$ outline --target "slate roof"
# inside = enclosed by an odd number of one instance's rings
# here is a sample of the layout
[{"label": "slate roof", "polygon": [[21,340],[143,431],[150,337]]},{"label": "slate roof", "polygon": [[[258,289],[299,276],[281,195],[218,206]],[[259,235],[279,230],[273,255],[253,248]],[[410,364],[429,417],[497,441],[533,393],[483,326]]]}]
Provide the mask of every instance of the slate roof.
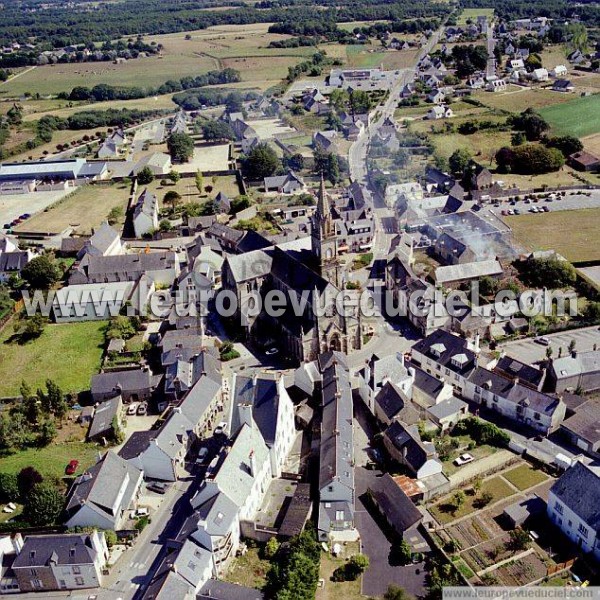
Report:
[{"label": "slate roof", "polygon": [[120,395],[103,402],[96,408],[88,433],[88,438],[93,438],[98,435],[105,433],[112,429],[112,422],[114,417],[117,416],[119,410],[122,405],[122,400]]},{"label": "slate roof", "polygon": [[543,381],[545,373],[540,369],[522,362],[507,355],[500,357],[494,369],[495,371],[499,371],[512,378],[518,377],[519,381],[528,383],[537,388]]},{"label": "slate roof", "polygon": [[157,200],[156,195],[151,193],[145,188],[138,198],[134,208],[134,214],[133,212],[134,219],[143,213],[152,219],[158,208]]},{"label": "slate roof", "polygon": [[[447,368],[466,377],[474,370],[476,355],[469,348],[466,340],[458,336],[440,329],[435,331],[425,338],[416,343],[413,347],[414,350],[433,359],[443,367]],[[458,364],[452,361],[453,358],[464,354],[467,360],[464,364]],[[443,350],[440,353],[435,351]]]},{"label": "slate roof", "polygon": [[118,232],[109,225],[108,222],[103,222],[100,227],[100,228],[95,231],[89,240],[89,244],[88,245],[97,249],[103,254],[107,251],[110,247],[119,237]]},{"label": "slate roof", "polygon": [[553,359],[551,364],[551,368],[554,373],[557,380],[570,377],[577,376],[584,374],[600,372],[600,350],[585,352],[576,352],[574,356],[570,355],[559,358]]},{"label": "slate roof", "polygon": [[84,534],[58,534],[52,535],[26,536],[22,550],[13,561],[13,568],[34,567],[40,567],[49,565],[51,559],[58,565],[82,565],[94,563],[96,552],[93,547],[90,535]]},{"label": "slate roof", "polygon": [[26,251],[15,251],[11,252],[4,252],[0,253],[0,272],[20,272],[29,261],[29,253]]},{"label": "slate roof", "polygon": [[[119,510],[128,507],[135,492],[141,474],[140,470],[112,451],[107,451],[101,460],[83,474],[77,477],[69,493],[66,509],[67,514],[74,514],[84,504],[90,504],[98,513],[104,513],[107,518],[111,518],[117,516]],[[122,488],[127,480],[125,491]],[[115,505],[117,510],[112,510]]]},{"label": "slate roof", "polygon": [[387,429],[384,434],[390,441],[398,451],[402,453],[404,460],[417,472],[429,459],[438,458],[435,449],[432,443],[422,441],[416,425],[408,425],[399,421],[394,421]]},{"label": "slate roof", "polygon": [[153,376],[150,371],[141,369],[134,369],[132,370],[116,371],[97,374],[92,376],[91,383],[91,390],[92,394],[102,394],[111,393],[119,390],[124,392],[149,389],[157,385],[160,376]]},{"label": "slate roof", "polygon": [[221,387],[220,382],[214,380],[207,376],[201,376],[179,405],[179,409],[193,424],[197,424],[205,413],[215,397],[220,393]]},{"label": "slate roof", "polygon": [[369,486],[368,490],[381,511],[397,532],[404,532],[418,523],[422,520],[423,516],[415,505],[394,480],[388,472],[381,477],[373,479],[373,483]]},{"label": "slate roof", "polygon": [[415,387],[431,397],[435,399],[442,390],[444,386],[444,382],[443,382],[419,368],[413,366],[415,374],[413,385]]},{"label": "slate roof", "polygon": [[409,403],[405,402],[401,395],[400,391],[394,383],[387,381],[376,396],[375,401],[386,416],[390,420],[397,416],[409,424],[414,424],[418,422],[419,418],[419,414]]},{"label": "slate roof", "polygon": [[322,415],[319,478],[319,489],[321,490],[335,480],[339,481],[349,489],[348,500],[352,499],[354,487],[353,446],[352,416],[353,412],[352,394],[348,370],[341,364],[333,362],[322,372],[323,376],[322,389]]},{"label": "slate roof", "polygon": [[430,407],[427,411],[439,420],[453,416],[458,412],[468,406],[465,402],[453,396],[437,404]]},{"label": "slate roof", "polygon": [[575,414],[564,421],[560,426],[593,445],[597,444],[600,440],[600,400],[589,400],[577,408]]},{"label": "slate roof", "polygon": [[275,443],[279,406],[279,396],[276,380],[262,377],[257,378],[236,375],[232,395],[233,409],[231,432],[236,432],[242,423],[237,409],[238,405],[251,405],[253,418],[261,433],[267,446],[271,447]]},{"label": "slate roof", "polygon": [[221,580],[212,579],[205,583],[196,597],[199,600],[264,600],[264,595],[259,590],[229,583]]},{"label": "slate roof", "polygon": [[600,534],[600,475],[598,467],[594,468],[587,466],[580,462],[576,462],[573,466],[566,471],[553,485],[549,490],[583,521],[596,532]]}]

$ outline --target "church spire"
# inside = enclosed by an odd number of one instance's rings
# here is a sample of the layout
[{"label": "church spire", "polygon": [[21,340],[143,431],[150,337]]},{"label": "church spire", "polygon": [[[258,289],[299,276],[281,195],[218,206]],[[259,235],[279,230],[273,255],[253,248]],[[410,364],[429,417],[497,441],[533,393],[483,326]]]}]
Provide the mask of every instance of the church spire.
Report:
[{"label": "church spire", "polygon": [[330,209],[325,190],[325,184],[324,180],[323,171],[321,171],[321,177],[317,203],[317,211],[321,219],[325,219],[329,215]]}]

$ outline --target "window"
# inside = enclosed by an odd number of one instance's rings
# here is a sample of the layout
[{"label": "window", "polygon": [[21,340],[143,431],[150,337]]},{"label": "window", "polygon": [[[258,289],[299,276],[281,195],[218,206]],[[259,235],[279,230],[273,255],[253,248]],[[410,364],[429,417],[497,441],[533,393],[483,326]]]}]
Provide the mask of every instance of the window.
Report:
[{"label": "window", "polygon": [[541,416],[540,413],[536,412],[535,414],[534,412],[534,419],[536,420],[540,420]]},{"label": "window", "polygon": [[587,537],[588,535],[588,530],[583,524],[579,524],[578,531],[579,534],[583,537]]},{"label": "window", "polygon": [[43,588],[43,584],[41,580],[37,579],[32,579],[31,582],[31,586],[36,589],[41,589]]},{"label": "window", "polygon": [[85,585],[84,584],[84,578],[82,577],[76,577],[75,580],[76,585],[81,586]]},{"label": "window", "polygon": [[59,586],[61,589],[65,589],[66,587],[66,581],[62,579],[60,580],[59,581]]},{"label": "window", "polygon": [[336,520],[338,521],[342,521],[344,518],[344,511],[336,511]]},{"label": "window", "polygon": [[36,569],[32,569],[31,568],[30,573],[32,577],[37,577],[38,575],[37,571]]},{"label": "window", "polygon": [[79,566],[73,566],[72,570],[73,574],[80,574],[81,572],[81,570]]},{"label": "window", "polygon": [[562,515],[563,513],[563,506],[557,501],[555,504],[554,508],[555,512]]}]

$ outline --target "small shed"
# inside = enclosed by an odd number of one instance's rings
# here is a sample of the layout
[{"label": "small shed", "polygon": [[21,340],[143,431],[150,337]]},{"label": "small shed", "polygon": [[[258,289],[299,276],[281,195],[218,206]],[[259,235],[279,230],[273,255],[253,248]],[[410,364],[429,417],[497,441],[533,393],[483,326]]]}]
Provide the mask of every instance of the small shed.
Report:
[{"label": "small shed", "polygon": [[546,502],[541,498],[535,494],[531,494],[520,501],[510,505],[504,509],[503,516],[510,525],[512,529],[521,526],[530,518],[545,513],[546,509]]}]

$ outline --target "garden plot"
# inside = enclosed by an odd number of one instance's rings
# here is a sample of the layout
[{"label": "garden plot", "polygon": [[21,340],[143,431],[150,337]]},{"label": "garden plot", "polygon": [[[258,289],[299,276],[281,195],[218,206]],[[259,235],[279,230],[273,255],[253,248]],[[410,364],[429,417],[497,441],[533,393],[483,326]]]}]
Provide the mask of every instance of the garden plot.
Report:
[{"label": "garden plot", "polygon": [[222,145],[200,146],[195,147],[193,156],[191,160],[185,163],[173,165],[174,170],[181,173],[187,173],[199,171],[203,172],[208,171],[224,171],[229,169],[229,144],[220,144]]}]

